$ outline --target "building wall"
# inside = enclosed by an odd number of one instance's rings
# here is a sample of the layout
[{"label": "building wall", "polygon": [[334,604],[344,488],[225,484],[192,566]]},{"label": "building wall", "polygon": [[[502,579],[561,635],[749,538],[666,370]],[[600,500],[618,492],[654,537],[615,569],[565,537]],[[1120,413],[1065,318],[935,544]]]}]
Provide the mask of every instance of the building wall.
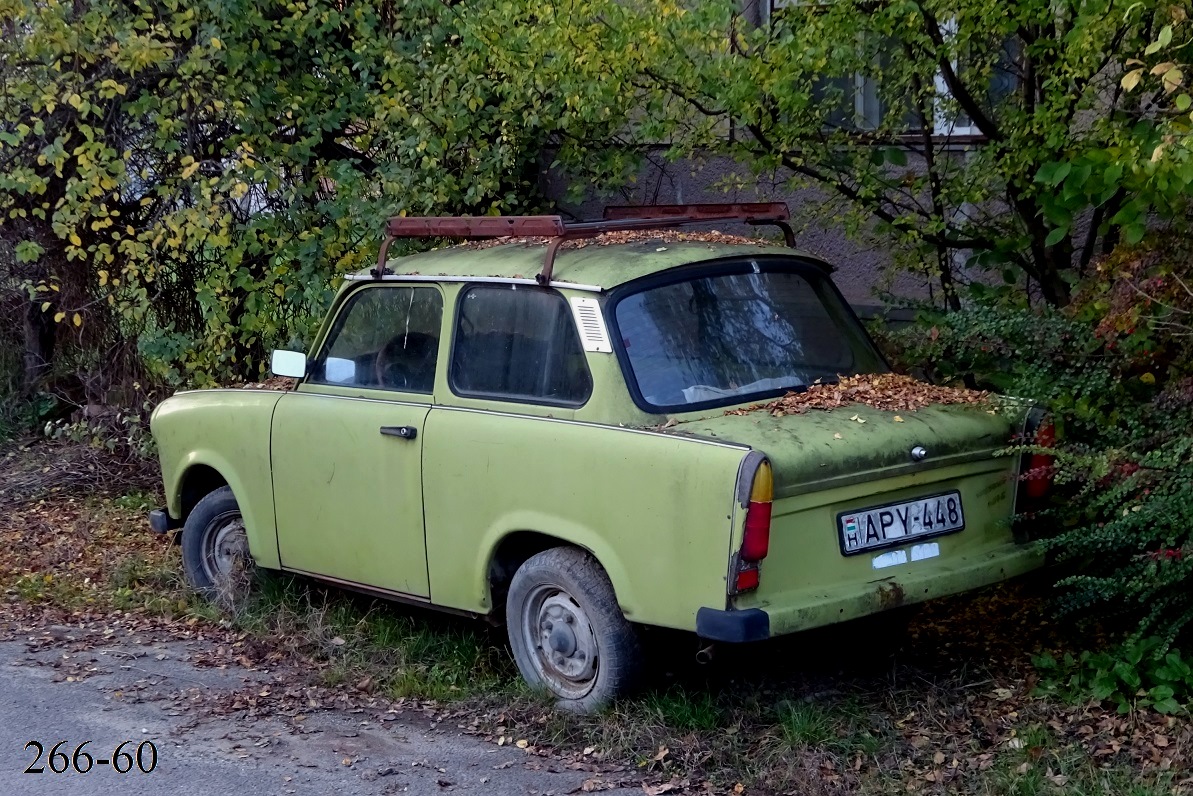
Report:
[{"label": "building wall", "polygon": [[[887,288],[887,271],[892,262],[890,250],[879,237],[863,242],[846,236],[843,225],[826,218],[827,195],[813,188],[792,190],[781,174],[775,177],[757,176],[727,158],[717,157],[670,164],[652,163],[643,168],[634,184],[613,194],[600,195],[594,190],[584,191],[579,201],[568,198],[570,183],[567,175],[553,170],[543,170],[541,185],[546,197],[555,202],[561,211],[577,219],[599,219],[605,206],[612,204],[673,204],[711,202],[785,201],[791,210],[798,249],[822,258],[835,266],[834,280],[849,302],[867,314],[883,303],[876,293]],[[929,296],[928,280],[901,273],[888,287],[895,297],[922,299]],[[768,228],[757,229],[741,224],[710,225],[726,233],[758,237],[771,236],[776,232]]]}]

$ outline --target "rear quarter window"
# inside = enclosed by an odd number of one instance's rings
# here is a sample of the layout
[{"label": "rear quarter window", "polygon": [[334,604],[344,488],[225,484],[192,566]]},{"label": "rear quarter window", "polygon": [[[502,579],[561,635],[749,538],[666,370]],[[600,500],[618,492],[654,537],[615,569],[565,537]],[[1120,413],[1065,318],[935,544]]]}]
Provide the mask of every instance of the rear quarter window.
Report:
[{"label": "rear quarter window", "polygon": [[460,296],[449,377],[453,392],[461,396],[491,398],[516,402],[579,406],[587,401],[592,392],[592,380],[570,309],[562,295],[548,289],[518,285],[510,286],[486,285],[467,288]]}]

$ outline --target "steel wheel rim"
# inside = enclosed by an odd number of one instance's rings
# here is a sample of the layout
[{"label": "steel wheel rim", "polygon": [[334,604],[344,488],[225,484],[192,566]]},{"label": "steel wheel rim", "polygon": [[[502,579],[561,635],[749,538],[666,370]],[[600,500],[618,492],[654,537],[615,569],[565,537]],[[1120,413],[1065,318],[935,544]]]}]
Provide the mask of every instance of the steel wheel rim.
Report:
[{"label": "steel wheel rim", "polygon": [[244,565],[248,557],[247,535],[242,517],[239,512],[229,512],[215,517],[204,538],[202,566],[208,579],[213,585],[220,587],[232,584],[238,574],[244,571]]},{"label": "steel wheel rim", "polygon": [[599,670],[599,650],[592,624],[582,606],[567,592],[555,586],[542,585],[535,588],[528,596],[523,608],[522,631],[533,666],[549,689],[558,696],[568,699],[580,699],[590,693],[595,685]]}]

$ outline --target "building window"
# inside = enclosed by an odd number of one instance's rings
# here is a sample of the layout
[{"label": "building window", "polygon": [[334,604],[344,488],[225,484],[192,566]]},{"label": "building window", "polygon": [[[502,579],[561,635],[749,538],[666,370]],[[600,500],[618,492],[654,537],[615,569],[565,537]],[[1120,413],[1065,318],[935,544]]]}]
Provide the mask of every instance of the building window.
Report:
[{"label": "building window", "polygon": [[[855,45],[857,54],[873,52],[867,67],[852,74],[822,76],[813,85],[813,96],[817,101],[830,103],[825,119],[827,128],[855,131],[873,131],[881,128],[908,133],[921,132],[927,125],[935,136],[946,137],[980,135],[980,131],[951,98],[950,90],[941,72],[934,73],[930,82],[935,98],[924,114],[910,96],[897,97],[882,81],[882,76],[891,71],[892,55],[899,43],[893,40],[884,41],[876,48],[864,37],[868,34],[859,33]],[[987,89],[979,99],[984,107],[993,108],[1010,97],[1019,85],[1018,71],[1019,49],[1013,41],[1003,45],[988,81]],[[827,0],[772,0],[772,15],[784,14],[784,9],[828,7]],[[946,40],[956,36],[956,20],[944,20],[940,29]],[[953,70],[965,81],[967,60],[962,57],[951,63]]]}]

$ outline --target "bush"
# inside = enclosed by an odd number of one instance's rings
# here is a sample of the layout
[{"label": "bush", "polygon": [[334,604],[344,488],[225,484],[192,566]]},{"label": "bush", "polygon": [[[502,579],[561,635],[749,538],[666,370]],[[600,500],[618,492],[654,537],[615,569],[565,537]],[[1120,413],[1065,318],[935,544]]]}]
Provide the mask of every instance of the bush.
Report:
[{"label": "bush", "polygon": [[[1105,259],[1076,287],[1074,303],[1064,309],[1034,308],[1010,290],[979,289],[970,308],[958,313],[924,313],[918,325],[885,336],[884,341],[898,363],[943,381],[958,380],[1033,399],[1051,411],[1060,438],[1053,473],[1056,483],[1054,506],[1036,516],[1050,533],[1042,543],[1059,562],[1072,564],[1061,581],[1057,609],[1063,614],[1115,613],[1137,623],[1137,638],[1154,632],[1166,648],[1193,618],[1193,376],[1193,352],[1188,344],[1193,328],[1193,250],[1180,235],[1168,235],[1135,247],[1123,247]],[[1032,449],[1030,439],[1007,453]]]}]

